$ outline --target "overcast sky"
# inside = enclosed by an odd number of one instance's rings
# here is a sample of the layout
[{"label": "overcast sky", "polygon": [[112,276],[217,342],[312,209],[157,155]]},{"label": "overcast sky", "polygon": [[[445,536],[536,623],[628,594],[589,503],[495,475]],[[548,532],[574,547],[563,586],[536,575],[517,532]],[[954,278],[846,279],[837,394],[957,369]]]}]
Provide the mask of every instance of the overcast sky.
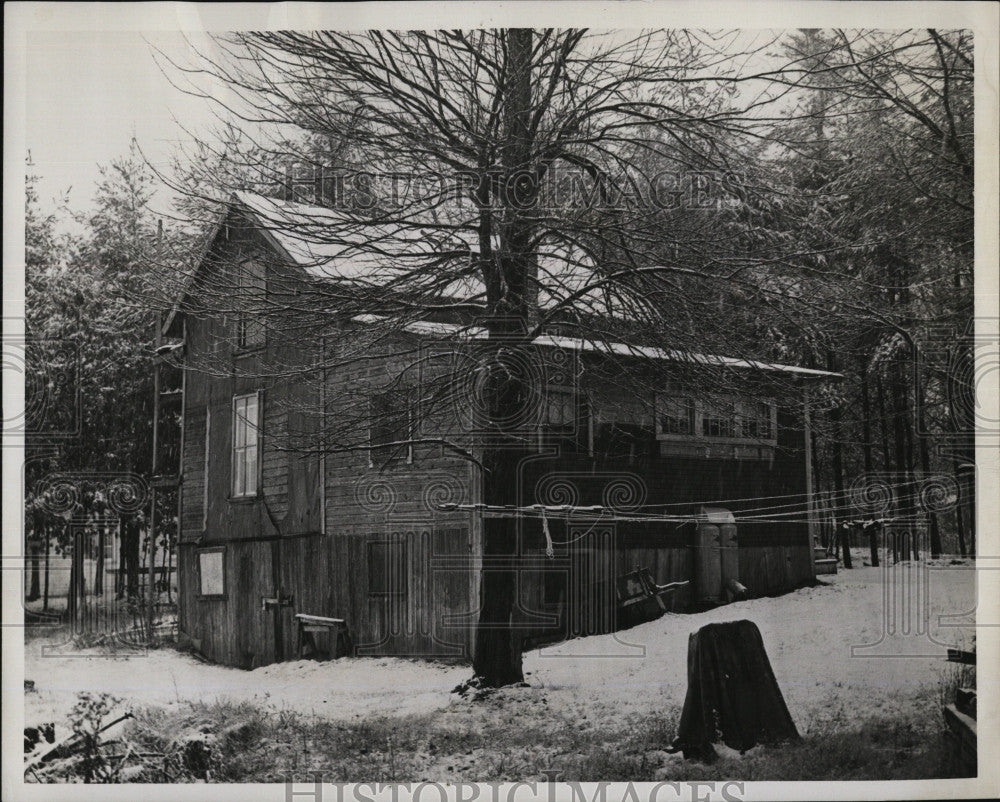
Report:
[{"label": "overcast sky", "polygon": [[[24,147],[31,152],[37,174],[41,175],[40,194],[43,204],[71,186],[70,205],[81,212],[90,208],[99,166],[126,152],[133,133],[152,162],[162,165],[183,134],[174,121],[175,116],[191,129],[204,130],[211,118],[209,103],[178,92],[159,70],[151,45],[160,47],[182,62],[187,59],[185,39],[177,30],[194,31],[267,28],[382,27],[388,24],[440,25],[445,14],[449,25],[511,24],[503,17],[530,11],[532,25],[585,21],[611,23],[605,4],[574,3],[572,16],[566,17],[564,4],[537,6],[526,3],[474,5],[416,4],[204,4],[182,3],[63,4],[25,3],[5,7],[5,24],[24,16]],[[867,4],[780,3],[758,3],[708,4],[662,3],[616,6],[615,25],[641,24],[745,25],[752,30],[767,25],[826,25],[846,22],[843,11],[861,12]],[[864,19],[889,27],[944,22],[963,24],[962,7],[925,4],[881,4],[874,19]],[[4,43],[16,46],[17,23],[6,30]],[[199,48],[207,45],[205,33],[188,34]],[[19,116],[17,104],[5,110]],[[429,12],[438,15],[433,19],[422,20]]]},{"label": "overcast sky", "polygon": [[72,186],[70,197],[71,207],[80,211],[89,208],[100,165],[126,153],[133,133],[152,162],[162,164],[183,134],[174,118],[196,128],[208,122],[208,104],[174,88],[157,65],[153,45],[170,53],[172,58],[185,59],[186,43],[180,33],[159,32],[147,34],[132,31],[74,32],[30,32],[27,42],[27,89],[25,103],[25,138],[40,181],[40,194],[43,204]]}]

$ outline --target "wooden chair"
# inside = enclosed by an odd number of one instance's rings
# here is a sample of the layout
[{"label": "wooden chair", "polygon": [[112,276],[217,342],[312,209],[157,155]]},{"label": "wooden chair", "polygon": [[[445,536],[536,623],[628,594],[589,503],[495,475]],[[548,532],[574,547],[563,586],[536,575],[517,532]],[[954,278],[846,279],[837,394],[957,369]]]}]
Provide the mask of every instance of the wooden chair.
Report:
[{"label": "wooden chair", "polygon": [[669,595],[688,585],[688,581],[673,582],[662,585],[656,583],[649,568],[638,568],[618,578],[616,584],[620,622],[625,626],[629,626],[656,618],[668,610],[669,605],[666,600]]}]

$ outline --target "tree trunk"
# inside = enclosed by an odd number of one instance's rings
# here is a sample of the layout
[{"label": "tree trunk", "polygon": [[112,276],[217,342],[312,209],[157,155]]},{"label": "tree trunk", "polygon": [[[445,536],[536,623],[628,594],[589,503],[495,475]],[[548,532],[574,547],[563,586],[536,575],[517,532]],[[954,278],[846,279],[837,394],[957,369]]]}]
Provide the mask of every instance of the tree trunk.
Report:
[{"label": "tree trunk", "polygon": [[[906,522],[908,526],[913,524],[911,513],[912,509],[911,498],[913,491],[907,451],[907,442],[906,421],[908,410],[904,373],[901,360],[895,359],[891,366],[891,390],[895,460],[899,479],[896,483],[897,507],[897,516]],[[898,539],[900,559],[911,560],[910,538],[905,534]]]},{"label": "tree trunk", "polygon": [[973,471],[964,484],[968,489],[967,496],[969,500],[967,505],[969,527],[968,556],[975,557],[977,553],[977,544],[976,540],[977,534],[976,505],[976,475]]},{"label": "tree trunk", "polygon": [[[968,545],[967,554],[974,557],[976,553],[976,474],[975,467],[976,461],[975,438],[976,429],[975,410],[965,408],[969,399],[974,398],[975,388],[966,384],[973,375],[974,356],[968,339],[963,337],[959,342],[955,365],[949,374],[949,403],[952,408],[951,417],[954,431],[960,438],[957,456],[958,461],[955,470],[959,485],[959,513],[964,524],[967,520]],[[968,518],[963,517],[968,509]]]},{"label": "tree trunk", "polygon": [[[926,431],[924,392],[923,385],[918,372],[917,377],[918,384],[915,388],[914,402],[916,407],[918,426],[919,449],[922,473],[925,481],[930,478],[931,472],[928,442],[928,435]],[[942,551],[940,529],[937,514],[932,510],[926,510],[929,522],[930,547],[931,558],[935,559],[939,557]]]},{"label": "tree trunk", "polygon": [[[521,639],[515,618],[517,582],[521,568],[516,519],[512,516],[493,515],[486,513],[483,518],[483,565],[481,574],[480,611],[473,663],[474,671],[483,686],[498,687],[523,681]],[[489,409],[490,419],[486,428],[489,440],[483,452],[482,498],[487,507],[504,507],[519,503],[518,474],[524,448],[510,424],[518,422],[518,411],[523,409],[529,388],[521,376],[492,369],[484,388],[483,408]]]},{"label": "tree trunk", "polygon": [[43,594],[43,611],[47,611],[49,603],[50,562],[51,538],[51,529],[47,524],[42,528],[44,539],[44,571]]},{"label": "tree trunk", "polygon": [[[474,672],[484,686],[498,687],[523,681],[521,641],[515,618],[518,569],[516,521],[513,517],[498,517],[486,515],[483,520],[483,564],[480,593],[480,614],[473,663]],[[483,498],[487,505],[510,500],[516,481],[517,452],[497,447],[484,457],[484,465],[491,468],[483,477]]]},{"label": "tree trunk", "polygon": [[863,437],[863,447],[864,469],[867,474],[871,474],[873,470],[872,437],[871,414],[871,404],[867,372],[864,368],[860,373],[861,383],[862,409]]},{"label": "tree trunk", "polygon": [[962,485],[962,477],[960,468],[956,465],[955,470],[956,483],[958,488],[958,498],[955,509],[956,530],[958,541],[959,552],[962,557],[966,556],[965,524],[964,515],[964,499],[965,495]]},{"label": "tree trunk", "polygon": [[870,554],[871,565],[874,567],[879,567],[878,533],[881,528],[881,524],[872,523],[865,527],[868,535]]},{"label": "tree trunk", "polygon": [[881,373],[876,374],[876,385],[880,426],[879,426],[883,456],[883,469],[889,472],[893,464],[888,437],[888,420],[887,407],[884,384]]},{"label": "tree trunk", "polygon": [[125,592],[128,598],[137,598],[139,593],[140,550],[141,532],[136,517],[131,516],[122,523],[123,536],[122,550],[125,563],[125,569],[126,579]]},{"label": "tree trunk", "polygon": [[34,601],[38,599],[40,595],[40,561],[39,548],[37,543],[31,543],[28,547],[28,557],[30,572],[29,590],[25,601]]},{"label": "tree trunk", "polygon": [[[818,437],[814,429],[810,433],[811,445],[812,467],[814,482],[814,496],[817,501],[821,498],[821,480]],[[822,510],[817,502],[815,511],[819,525],[820,541],[822,546],[829,554],[831,545],[826,528],[825,516],[822,516]]]},{"label": "tree trunk", "polygon": [[83,531],[77,530],[72,533],[71,573],[67,597],[67,614],[74,633],[82,632],[82,622],[86,591],[84,573],[84,547]]},{"label": "tree trunk", "polygon": [[906,467],[908,494],[908,514],[912,524],[907,529],[908,533],[911,559],[916,560],[920,559],[919,547],[920,543],[916,528],[919,516],[918,487],[916,479],[916,456],[915,435],[913,421],[915,398],[911,399],[911,395],[909,391],[909,382],[905,379],[909,374],[909,370],[901,366],[901,385],[903,393],[900,399],[904,402],[902,421],[906,451]]},{"label": "tree trunk", "polygon": [[[867,367],[863,366],[860,372],[862,407],[863,437],[863,456],[865,473],[871,475],[873,471],[872,423],[871,418],[872,409]],[[871,524],[863,528],[868,536],[870,555],[870,562],[873,567],[879,567],[877,525]]]},{"label": "tree trunk", "polygon": [[171,578],[172,574],[173,563],[172,559],[173,555],[173,543],[171,543],[166,546],[165,573],[165,578],[167,590],[167,603],[172,605],[172,582]]},{"label": "tree trunk", "polygon": [[[481,409],[489,410],[488,439],[483,452],[483,502],[489,506],[518,504],[518,467],[523,449],[523,415],[519,415],[528,397],[528,377],[503,367],[499,351],[517,347],[534,306],[530,295],[536,290],[530,276],[532,260],[530,253],[531,229],[524,213],[513,204],[514,177],[527,175],[531,156],[530,138],[532,29],[508,29],[507,34],[507,57],[503,88],[504,99],[503,178],[500,201],[505,213],[500,232],[499,276],[487,282],[487,300],[496,317],[488,323],[491,340],[498,340],[489,358],[494,366],[485,385]],[[485,514],[483,521],[483,567],[481,576],[480,611],[473,662],[474,671],[483,686],[497,687],[523,681],[521,637],[515,617],[518,580],[520,569],[516,519]]]},{"label": "tree trunk", "polygon": [[[842,408],[838,402],[829,412],[832,434],[832,463],[834,490],[834,523],[836,536],[838,536],[843,554],[843,561],[845,569],[853,569],[850,547],[850,535],[849,528],[845,527],[842,514],[844,493],[843,456]],[[829,369],[835,370],[839,367],[833,352],[828,352],[827,359]]]},{"label": "tree trunk", "polygon": [[154,487],[151,492],[152,497],[151,512],[151,518],[149,524],[148,537],[149,547],[147,588],[148,592],[147,601],[147,628],[148,638],[152,641],[156,599],[155,566],[156,544],[156,491]]},{"label": "tree trunk", "polygon": [[118,570],[115,577],[115,596],[117,600],[125,597],[126,568],[125,545],[123,519],[119,516],[117,526],[117,537],[119,558],[118,565]]}]

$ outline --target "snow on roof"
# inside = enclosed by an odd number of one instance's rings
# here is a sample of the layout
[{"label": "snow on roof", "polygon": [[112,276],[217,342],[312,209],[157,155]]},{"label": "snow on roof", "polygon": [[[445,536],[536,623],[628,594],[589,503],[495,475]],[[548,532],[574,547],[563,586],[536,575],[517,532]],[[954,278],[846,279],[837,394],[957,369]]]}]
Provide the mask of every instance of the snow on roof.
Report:
[{"label": "snow on roof", "polygon": [[472,251],[471,244],[461,231],[444,231],[407,222],[375,223],[354,218],[338,210],[295,202],[281,201],[241,190],[235,194],[236,200],[253,214],[257,223],[295,263],[303,267],[310,276],[322,279],[341,279],[377,282],[399,277],[431,259],[453,256],[457,261],[470,261]]},{"label": "snow on roof", "polygon": [[641,346],[615,342],[585,340],[573,338],[545,335],[536,339],[536,343],[562,348],[609,353],[617,355],[632,356],[678,362],[688,362],[694,364],[784,372],[808,376],[832,378],[843,378],[842,374],[834,372],[766,362],[648,346]]},{"label": "snow on roof", "polygon": [[[438,292],[447,297],[468,300],[485,296],[485,286],[471,270],[476,244],[469,230],[417,226],[416,222],[374,223],[353,218],[338,210],[296,202],[283,201],[240,190],[233,198],[254,216],[256,224],[297,264],[314,278],[347,280],[377,285],[407,276],[417,267],[429,265],[438,259],[459,274],[463,263],[471,269],[468,274],[460,275]],[[841,378],[843,374],[788,365],[622,343],[543,335],[533,341],[539,345],[695,364],[774,371],[814,377]],[[548,308],[593,282],[595,274],[579,255],[558,246],[538,253],[539,307]],[[409,333],[482,339],[487,336],[487,329],[443,322],[415,321],[404,326]],[[597,304],[588,310],[613,315],[623,312],[598,286],[581,295],[580,303]],[[355,322],[376,323],[385,319],[376,315],[358,315]]]},{"label": "snow on roof", "polygon": [[[405,278],[410,284],[415,280],[414,272],[437,263],[451,272],[461,274],[439,291],[442,296],[456,299],[469,300],[485,296],[484,282],[472,271],[472,260],[478,253],[478,239],[473,235],[471,220],[467,228],[420,225],[415,221],[372,222],[355,218],[339,210],[302,203],[277,200],[240,190],[234,196],[236,201],[253,214],[256,224],[298,265],[314,278],[347,280],[378,285]],[[593,271],[582,265],[580,254],[571,254],[563,247],[542,245],[538,256],[539,304],[546,309],[566,296],[583,288],[593,279]]]},{"label": "snow on roof", "polygon": [[[840,373],[788,365],[670,349],[599,340],[592,340],[551,335],[541,335],[532,341],[535,345],[574,350],[677,362],[685,362],[697,365],[749,369],[786,373],[817,378],[844,378]],[[453,336],[463,339],[477,340],[488,338],[487,328],[445,322],[415,321],[402,326],[407,333],[445,337]],[[375,324],[388,320],[382,315],[360,315],[353,318],[356,323]]]}]

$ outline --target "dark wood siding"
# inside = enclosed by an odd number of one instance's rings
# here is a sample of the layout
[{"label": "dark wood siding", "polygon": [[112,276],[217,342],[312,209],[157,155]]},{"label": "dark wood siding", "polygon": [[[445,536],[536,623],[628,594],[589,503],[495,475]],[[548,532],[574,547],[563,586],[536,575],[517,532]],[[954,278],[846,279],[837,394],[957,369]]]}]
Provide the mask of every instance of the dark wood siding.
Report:
[{"label": "dark wood siding", "polygon": [[[466,658],[470,657],[475,609],[470,603],[473,572],[469,564],[469,529],[459,527],[448,529],[417,529],[360,535],[283,537],[267,540],[226,542],[227,595],[225,599],[199,599],[194,591],[183,603],[182,628],[206,656],[221,663],[248,668],[295,657],[297,646],[293,615],[297,612],[346,619],[357,654]],[[396,542],[404,556],[401,594],[376,593],[385,586],[384,563],[369,566],[370,543]],[[181,570],[185,573],[184,586],[197,589],[197,546],[185,543],[181,548]],[[263,608],[262,599],[282,597],[289,601],[288,605]],[[371,575],[375,574],[376,588],[370,587]]]},{"label": "dark wood siding", "polygon": [[184,433],[184,452],[182,458],[184,481],[181,488],[182,498],[181,508],[182,512],[181,530],[185,539],[191,539],[198,536],[202,531],[205,506],[205,457],[206,407],[185,410]]},{"label": "dark wood siding", "polygon": [[[372,468],[364,450],[318,456],[297,453],[285,442],[290,431],[308,434],[311,421],[300,409],[320,402],[304,382],[267,380],[264,365],[315,362],[316,355],[270,334],[263,351],[234,353],[235,318],[187,316],[187,369],[180,551],[180,626],[210,659],[248,668],[295,656],[294,613],[345,618],[358,653],[445,657],[470,655],[478,602],[482,546],[481,519],[467,512],[442,514],[437,502],[475,503],[481,499],[481,477],[471,464],[436,444],[415,445],[412,459]],[[623,511],[659,509],[694,518],[702,501],[717,501],[737,514],[740,578],[754,596],[782,591],[812,578],[812,554],[803,520],[754,522],[739,516],[761,506],[758,498],[805,492],[802,434],[791,406],[779,409],[776,447],[712,457],[659,449],[649,418],[650,442],[630,455],[590,457],[579,449],[582,431],[566,439],[568,448],[527,456],[522,465],[522,503],[601,505]],[[525,634],[551,638],[554,605],[550,575],[562,573],[583,589],[643,566],[661,583],[694,578],[693,528],[680,522],[616,522],[590,535],[552,521],[551,535],[557,542],[554,558],[547,558],[539,521],[524,523],[521,551],[523,562],[519,617]],[[263,405],[259,495],[249,499],[231,500],[232,397],[260,391]],[[225,546],[226,596],[219,599],[199,599],[197,549],[212,545]],[[392,357],[353,363],[326,378],[332,386],[360,387],[395,367]],[[636,405],[624,382],[604,381],[585,387],[593,411]],[[582,609],[574,612],[585,632],[602,630],[601,612]],[[210,410],[209,461],[205,471],[206,412]],[[673,597],[678,610],[693,601],[689,592]],[[589,605],[601,595],[580,591],[579,605]],[[282,600],[284,604],[264,605],[264,599]],[[229,248],[257,246],[230,242]]]},{"label": "dark wood siding", "polygon": [[[399,462],[383,470],[370,467],[363,451],[326,456],[296,453],[287,440],[289,432],[307,433],[317,420],[303,411],[319,402],[303,382],[266,380],[266,364],[308,363],[312,356],[299,345],[270,332],[264,349],[247,353],[233,352],[235,318],[189,315],[186,320],[188,364],[183,468],[180,627],[209,659],[248,668],[296,656],[294,613],[345,618],[358,653],[469,657],[478,590],[477,540],[479,528],[468,513],[443,515],[433,510],[436,500],[473,501],[473,474],[467,463],[435,446],[415,448],[413,463]],[[256,391],[261,392],[263,429],[260,456],[260,494],[250,499],[231,500],[232,397]],[[225,546],[226,598],[198,598],[198,548],[220,545]],[[370,543],[395,542],[403,555],[402,594],[372,593],[370,578],[383,582],[384,564],[369,565]],[[329,376],[330,382],[361,383],[386,365],[370,365]],[[205,472],[205,416],[210,408],[209,465]],[[257,247],[232,240],[227,248]],[[285,605],[263,605],[264,599],[281,599]]]}]

